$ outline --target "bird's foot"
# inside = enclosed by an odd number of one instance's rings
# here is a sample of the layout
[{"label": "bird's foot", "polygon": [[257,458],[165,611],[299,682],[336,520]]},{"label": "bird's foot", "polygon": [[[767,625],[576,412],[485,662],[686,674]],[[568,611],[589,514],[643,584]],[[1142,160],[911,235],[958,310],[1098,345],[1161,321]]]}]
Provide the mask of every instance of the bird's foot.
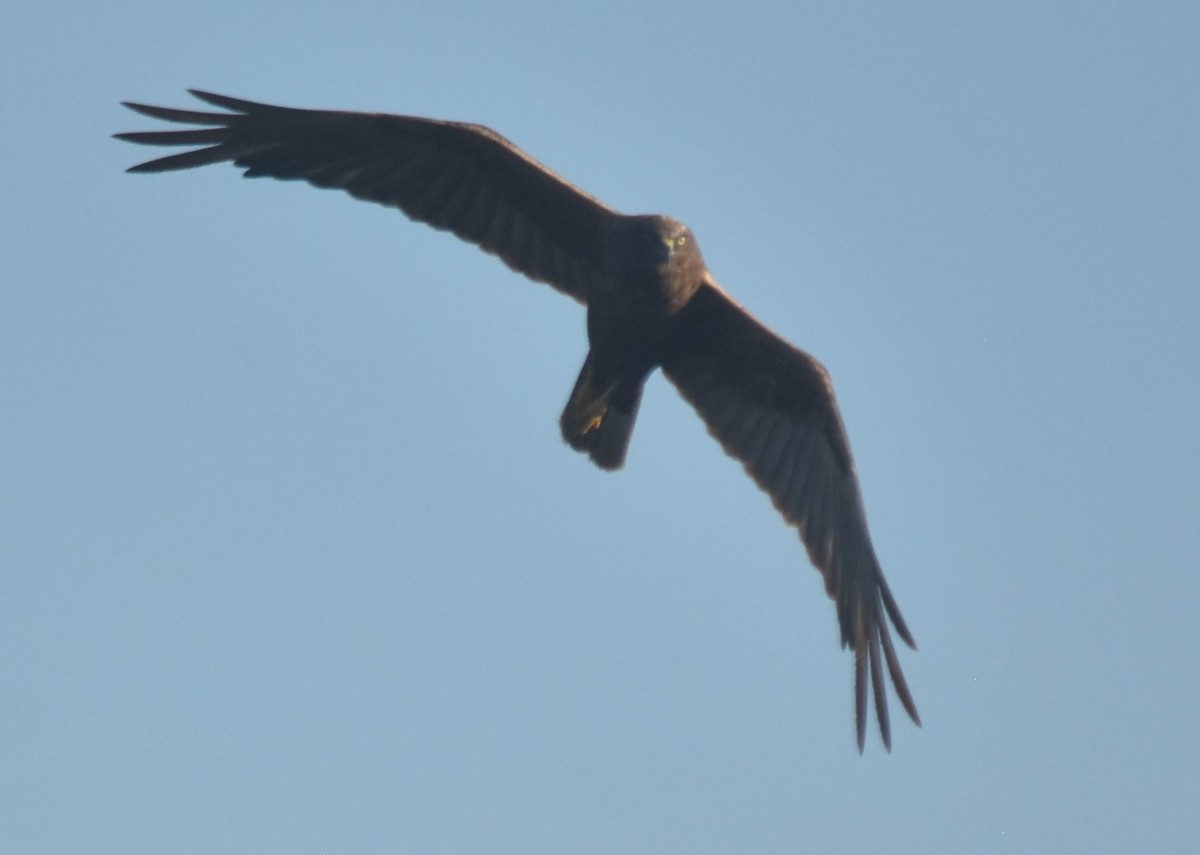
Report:
[{"label": "bird's foot", "polygon": [[617,388],[618,384],[614,383],[597,397],[585,405],[578,414],[578,419],[576,423],[578,435],[584,436],[601,427],[609,406],[610,401]]}]

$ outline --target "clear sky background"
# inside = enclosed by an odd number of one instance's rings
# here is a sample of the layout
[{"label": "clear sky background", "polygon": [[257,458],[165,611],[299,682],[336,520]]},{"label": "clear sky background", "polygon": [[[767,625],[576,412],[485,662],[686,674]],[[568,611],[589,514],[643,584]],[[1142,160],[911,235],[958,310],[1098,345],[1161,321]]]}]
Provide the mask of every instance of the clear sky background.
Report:
[{"label": "clear sky background", "polygon": [[[231,2],[25,3],[0,12],[4,163],[0,180],[0,851],[16,853],[296,853],[1191,852],[1199,833],[1200,393],[1200,6],[1194,3],[680,3]],[[156,125],[117,106],[121,99],[190,107],[186,86],[297,106],[382,110],[487,123],[621,211],[669,213],[691,224],[718,280],[769,326],[822,360],[832,372],[857,460],[877,551],[921,650],[901,654],[925,727],[896,718],[890,756],[873,731],[861,758],[853,742],[850,654],[840,650],[833,609],[796,536],[661,376],[650,383],[625,471],[605,475],[561,443],[556,421],[586,350],[582,309],[459,241],[338,193],[240,177],[231,166],[146,178],[122,170],[154,153],[108,137]]]}]

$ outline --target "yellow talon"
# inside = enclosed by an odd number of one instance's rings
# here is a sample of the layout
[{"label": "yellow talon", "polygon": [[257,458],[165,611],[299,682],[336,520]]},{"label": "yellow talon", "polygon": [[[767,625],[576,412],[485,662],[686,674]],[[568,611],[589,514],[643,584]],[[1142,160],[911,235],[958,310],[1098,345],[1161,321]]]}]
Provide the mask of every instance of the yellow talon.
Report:
[{"label": "yellow talon", "polygon": [[616,382],[598,395],[594,394],[590,375],[583,375],[568,405],[568,413],[564,413],[564,418],[569,417],[573,425],[573,434],[578,437],[583,437],[601,428],[603,425],[609,403],[618,386]]}]

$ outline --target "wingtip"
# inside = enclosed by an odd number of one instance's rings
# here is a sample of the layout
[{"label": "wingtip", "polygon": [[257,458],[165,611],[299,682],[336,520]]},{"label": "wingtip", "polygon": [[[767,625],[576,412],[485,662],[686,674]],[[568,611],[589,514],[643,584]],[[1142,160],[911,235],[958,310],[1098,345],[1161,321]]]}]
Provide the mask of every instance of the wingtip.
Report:
[{"label": "wingtip", "polygon": [[121,100],[120,105],[142,115],[153,115],[152,111],[155,109],[152,105],[148,105],[143,103],[127,100]]},{"label": "wingtip", "polygon": [[283,111],[287,109],[261,103],[219,94],[207,90],[188,88],[188,93],[194,97],[210,105],[229,111],[234,114],[247,114],[253,112],[271,111],[275,112]]},{"label": "wingtip", "polygon": [[[865,752],[866,731],[867,729],[865,719],[856,727],[856,741],[858,752],[861,757]],[[880,731],[881,740],[884,748],[888,753],[892,753],[892,745],[890,728],[881,724]]]}]

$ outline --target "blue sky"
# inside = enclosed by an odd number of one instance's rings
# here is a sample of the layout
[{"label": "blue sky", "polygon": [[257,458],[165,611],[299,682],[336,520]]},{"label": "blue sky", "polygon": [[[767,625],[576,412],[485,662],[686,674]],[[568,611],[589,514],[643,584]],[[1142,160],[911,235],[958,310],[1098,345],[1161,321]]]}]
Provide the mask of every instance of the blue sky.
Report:
[{"label": "blue sky", "polygon": [[[0,42],[8,169],[0,172],[0,804],[0,850],[14,852],[573,853],[1190,851],[1197,837],[1200,497],[1200,238],[1200,13],[1192,3],[668,4],[198,2],[180,6],[120,1],[67,8],[25,2],[4,11]],[[839,650],[833,610],[795,535],[661,377],[650,383],[625,471],[605,475],[561,444],[556,421],[586,350],[581,308],[458,241],[337,193],[242,178],[230,167],[151,177],[122,174],[147,153],[108,135],[154,126],[117,105],[122,98],[188,107],[187,86],[284,104],[411,113],[487,123],[608,204],[628,212],[666,212],[691,224],[720,282],[769,326],[822,360],[832,373],[856,456],[876,548],[920,649],[901,654],[925,727],[896,720],[890,756],[873,733],[861,758],[853,742],[850,655]]]}]

